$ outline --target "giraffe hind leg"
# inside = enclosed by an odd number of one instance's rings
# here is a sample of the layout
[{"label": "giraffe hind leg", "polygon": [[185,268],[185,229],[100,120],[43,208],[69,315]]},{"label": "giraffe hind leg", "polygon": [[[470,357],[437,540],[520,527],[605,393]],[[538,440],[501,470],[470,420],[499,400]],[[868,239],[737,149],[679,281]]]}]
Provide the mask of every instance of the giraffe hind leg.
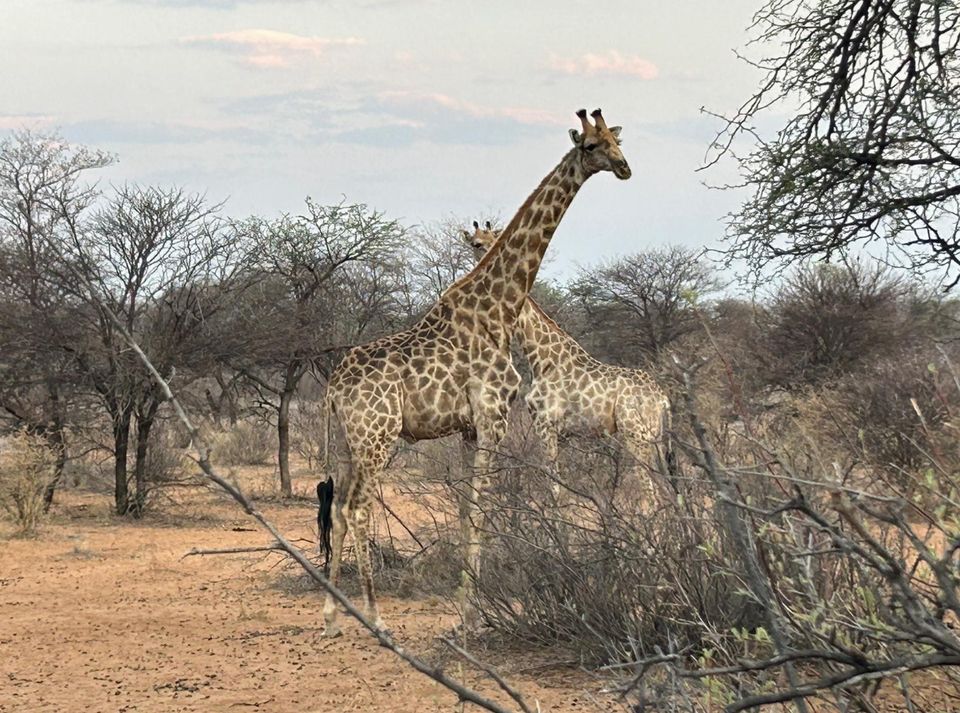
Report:
[{"label": "giraffe hind leg", "polygon": [[386,459],[386,453],[382,453],[380,463],[368,461],[361,467],[367,470],[361,475],[361,484],[358,489],[358,499],[354,504],[353,515],[354,537],[359,577],[361,581],[367,615],[373,623],[375,627],[382,630],[386,628],[380,616],[376,600],[370,551],[369,528],[373,490],[380,468]]},{"label": "giraffe hind leg", "polygon": [[[329,561],[329,581],[334,587],[338,586],[341,564],[344,539],[348,529],[349,505],[344,498],[341,502],[333,504],[331,514],[333,523],[332,528],[332,551]],[[335,598],[328,592],[326,596],[323,612],[325,623],[324,636],[331,637],[338,636],[341,632],[340,628],[336,621],[337,610]]]},{"label": "giraffe hind leg", "polygon": [[655,462],[656,447],[654,433],[641,416],[639,406],[631,401],[618,403],[616,413],[616,426],[619,439],[635,461],[633,470],[635,477],[635,482],[640,486],[642,500],[650,500],[654,495],[654,484],[652,478],[652,471],[657,470]]},{"label": "giraffe hind leg", "polygon": [[555,499],[559,505],[564,493],[559,470],[559,426],[548,419],[540,417],[534,417],[534,429],[541,442],[541,446],[551,482],[551,489]]}]

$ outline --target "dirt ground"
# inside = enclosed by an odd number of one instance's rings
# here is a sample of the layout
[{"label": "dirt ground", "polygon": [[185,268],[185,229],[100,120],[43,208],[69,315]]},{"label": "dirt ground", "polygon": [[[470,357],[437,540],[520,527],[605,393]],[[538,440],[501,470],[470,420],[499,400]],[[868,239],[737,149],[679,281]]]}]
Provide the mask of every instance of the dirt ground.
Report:
[{"label": "dirt ground", "polygon": [[[262,546],[270,541],[235,505],[210,493],[190,491],[179,506],[169,506],[137,523],[112,516],[109,495],[69,490],[59,496],[51,518],[34,539],[16,539],[0,528],[0,713],[26,712],[239,711],[459,711],[455,696],[376,645],[352,620],[344,619],[344,636],[332,640],[322,639],[322,597],[274,555],[249,554],[183,557],[190,549]],[[528,653],[493,651],[478,644],[477,656],[496,665],[541,711],[600,711],[624,709],[600,691],[604,683],[578,671],[549,667]],[[446,660],[449,672],[457,672],[457,663],[441,652],[436,636],[447,633],[457,619],[451,605],[441,598],[401,599],[381,597],[382,615],[399,640],[410,650]],[[315,508],[306,498],[292,505],[262,504],[262,509],[291,538],[315,539]],[[505,696],[477,673],[467,673],[467,683],[505,703]],[[315,482],[304,479],[296,485],[305,495]],[[393,508],[413,507],[392,497]]]}]

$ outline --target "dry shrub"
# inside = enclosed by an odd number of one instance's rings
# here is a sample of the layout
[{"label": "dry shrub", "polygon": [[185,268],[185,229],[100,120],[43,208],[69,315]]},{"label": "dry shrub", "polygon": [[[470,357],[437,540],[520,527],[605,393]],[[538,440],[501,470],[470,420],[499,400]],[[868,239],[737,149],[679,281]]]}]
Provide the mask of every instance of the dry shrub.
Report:
[{"label": "dry shrub", "polygon": [[144,480],[153,487],[162,486],[166,484],[182,482],[185,476],[190,470],[190,462],[184,449],[180,444],[182,440],[179,434],[175,429],[170,428],[164,421],[154,427],[146,454],[144,466]]},{"label": "dry shrub", "polygon": [[448,536],[436,539],[419,552],[406,558],[403,569],[397,571],[388,581],[388,586],[392,584],[393,593],[398,596],[411,596],[434,595],[448,596],[454,593],[460,582],[460,576],[463,560],[463,554],[457,538],[452,533]]},{"label": "dry shrub", "polygon": [[250,421],[240,421],[230,430],[214,434],[213,442],[213,455],[216,460],[230,466],[243,465],[259,465],[271,463],[276,449],[275,437],[271,430],[262,424]]},{"label": "dry shrub", "polygon": [[946,422],[950,415],[950,401],[956,401],[956,392],[951,389],[949,393],[941,381],[938,367],[928,354],[914,352],[878,362],[857,373],[843,377],[836,385],[836,401],[842,418],[847,422],[857,439],[868,462],[910,469],[918,468],[925,460],[924,452],[929,436]]},{"label": "dry shrub", "polygon": [[927,463],[932,452],[936,452],[945,435],[952,439],[945,431],[960,402],[960,394],[941,355],[917,348],[883,359],[842,376],[820,389],[809,391],[796,401],[797,423],[810,434],[810,441],[820,441],[835,461],[863,463],[876,473],[887,471],[899,474],[898,480],[903,483]]},{"label": "dry shrub", "polygon": [[881,358],[899,350],[902,344],[918,326],[910,310],[911,288],[884,266],[852,262],[845,266],[817,263],[801,267],[786,279],[766,310],[761,315],[761,348],[764,377],[770,384],[790,388],[823,382],[877,358]]},{"label": "dry shrub", "polygon": [[0,441],[0,505],[16,523],[19,534],[26,535],[34,533],[44,511],[44,493],[47,487],[56,477],[56,455],[42,438],[20,430]]},{"label": "dry shrub", "polygon": [[507,636],[538,645],[562,645],[573,650],[581,661],[591,664],[632,661],[657,651],[699,650],[734,626],[751,625],[753,613],[748,601],[737,593],[738,582],[724,564],[724,546],[702,498],[690,492],[676,498],[664,482],[636,483],[638,473],[624,471],[615,454],[606,449],[573,451],[566,449],[564,479],[570,489],[562,506],[554,500],[549,480],[539,469],[528,467],[504,468],[486,503],[489,533],[478,583],[478,608],[490,626]]}]

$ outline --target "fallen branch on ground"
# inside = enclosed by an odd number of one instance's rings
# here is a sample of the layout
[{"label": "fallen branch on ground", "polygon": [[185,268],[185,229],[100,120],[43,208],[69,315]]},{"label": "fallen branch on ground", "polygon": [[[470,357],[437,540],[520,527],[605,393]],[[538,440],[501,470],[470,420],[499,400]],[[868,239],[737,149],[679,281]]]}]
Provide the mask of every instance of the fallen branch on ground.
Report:
[{"label": "fallen branch on ground", "polygon": [[235,554],[276,551],[284,551],[283,547],[276,543],[271,545],[255,547],[246,547],[215,549],[207,549],[193,548],[182,556],[181,559],[191,556]]}]

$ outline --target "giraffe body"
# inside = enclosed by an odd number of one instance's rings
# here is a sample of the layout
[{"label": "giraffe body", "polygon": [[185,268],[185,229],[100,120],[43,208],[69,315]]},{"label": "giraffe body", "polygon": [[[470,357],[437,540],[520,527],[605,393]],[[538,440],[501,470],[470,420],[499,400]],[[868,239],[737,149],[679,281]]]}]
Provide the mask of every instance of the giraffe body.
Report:
[{"label": "giraffe body", "polygon": [[[571,130],[574,146],[537,187],[474,269],[447,289],[425,316],[408,330],[350,349],[332,374],[327,387],[326,405],[336,420],[338,474],[332,528],[331,582],[337,584],[346,529],[353,527],[359,573],[369,615],[381,626],[374,591],[366,532],[377,479],[398,436],[413,441],[438,438],[458,432],[464,435],[468,465],[466,486],[460,493],[460,517],[465,559],[462,594],[464,600],[479,567],[479,502],[488,480],[490,454],[506,433],[508,411],[519,390],[520,378],[511,360],[510,344],[516,322],[553,233],[580,187],[592,174],[608,169],[624,180],[631,172],[619,149],[619,127],[608,129],[598,109],[594,113],[595,127],[580,110],[583,133]],[[334,599],[328,595],[324,609],[327,635],[338,634]]]},{"label": "giraffe body", "polygon": [[[666,429],[669,425],[669,401],[665,393],[648,372],[603,363],[592,356],[543,311],[533,298],[528,296],[520,313],[515,333],[521,350],[529,364],[532,376],[530,388],[523,399],[533,419],[534,428],[543,445],[545,455],[552,468],[556,468],[559,438],[566,435],[616,436],[639,462],[649,461],[656,444],[667,437]],[[474,221],[475,234],[464,233],[478,254],[483,254],[494,244],[497,235],[487,222],[485,230]]]}]

